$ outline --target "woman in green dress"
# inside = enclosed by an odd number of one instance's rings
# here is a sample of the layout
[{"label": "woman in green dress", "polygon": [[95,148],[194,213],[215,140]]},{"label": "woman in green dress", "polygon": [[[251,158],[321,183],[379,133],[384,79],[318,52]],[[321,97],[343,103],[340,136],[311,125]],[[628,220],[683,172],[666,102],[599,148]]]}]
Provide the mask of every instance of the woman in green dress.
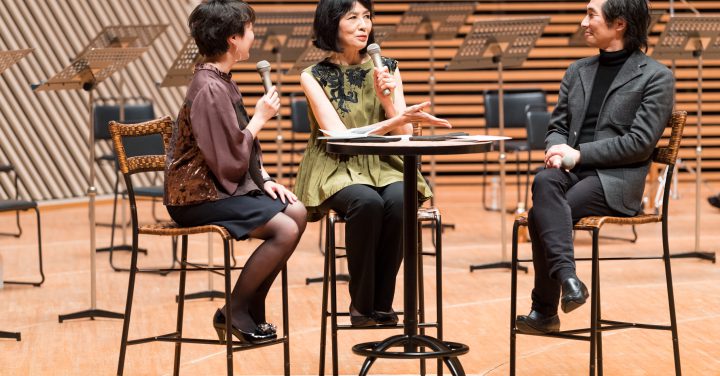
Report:
[{"label": "woman in green dress", "polygon": [[[352,326],[396,325],[398,318],[392,308],[396,277],[402,258],[402,159],[397,156],[382,156],[368,155],[348,156],[329,154],[325,151],[325,142],[317,138],[323,135],[320,130],[340,132],[359,127],[372,126],[371,134],[408,135],[412,133],[412,123],[425,123],[448,127],[449,123],[424,112],[430,102],[407,107],[403,96],[402,83],[396,60],[383,57],[383,69],[374,68],[372,60],[366,52],[367,45],[374,42],[372,30],[372,4],[370,0],[321,0],[317,6],[314,22],[314,46],[331,53],[328,58],[304,70],[301,76],[301,83],[309,104],[309,115],[312,131],[304,157],[299,168],[296,189],[297,196],[307,207],[310,220],[319,220],[328,210],[334,210],[346,219],[346,246],[350,278],[349,288],[351,297],[350,313]],[[432,193],[422,178],[417,190],[422,200],[429,198]],[[382,94],[388,89],[389,95]]]}]

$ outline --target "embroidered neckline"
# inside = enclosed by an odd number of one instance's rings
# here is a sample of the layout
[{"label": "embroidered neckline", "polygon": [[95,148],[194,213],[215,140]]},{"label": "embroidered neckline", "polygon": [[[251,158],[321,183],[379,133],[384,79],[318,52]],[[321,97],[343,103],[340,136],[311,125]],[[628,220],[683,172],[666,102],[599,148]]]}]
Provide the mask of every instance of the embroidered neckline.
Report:
[{"label": "embroidered neckline", "polygon": [[197,63],[194,68],[194,72],[196,72],[200,70],[206,70],[214,72],[224,80],[228,82],[232,82],[232,76],[230,73],[226,73],[219,70],[218,68],[211,64],[205,63]]}]

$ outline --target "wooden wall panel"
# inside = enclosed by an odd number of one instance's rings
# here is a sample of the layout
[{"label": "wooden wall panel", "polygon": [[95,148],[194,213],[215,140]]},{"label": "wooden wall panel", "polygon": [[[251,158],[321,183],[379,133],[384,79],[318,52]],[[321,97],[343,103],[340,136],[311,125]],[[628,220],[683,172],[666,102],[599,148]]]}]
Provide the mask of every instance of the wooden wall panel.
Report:
[{"label": "wooden wall panel", "polygon": [[[83,197],[86,189],[88,120],[87,93],[73,91],[34,93],[29,86],[58,73],[105,25],[165,23],[170,27],[153,44],[150,50],[120,74],[115,75],[97,88],[97,97],[115,97],[119,95],[119,82],[125,82],[122,91],[125,96],[146,96],[154,101],[157,116],[176,115],[186,88],[158,88],[156,83],[161,81],[187,36],[186,17],[198,0],[0,0],[0,50],[35,48],[33,53],[0,76],[0,163],[12,162],[28,187],[22,194],[43,200]],[[448,118],[458,130],[476,134],[484,133],[482,90],[497,88],[497,76],[494,70],[450,72],[444,70],[475,20],[498,18],[549,15],[552,20],[523,67],[505,71],[507,89],[538,87],[547,91],[550,109],[556,100],[559,82],[567,66],[576,59],[596,53],[592,48],[568,46],[568,38],[576,29],[584,14],[586,1],[486,1],[476,1],[475,12],[456,38],[436,43],[437,94],[435,111],[437,115]],[[705,60],[703,95],[704,170],[709,180],[720,180],[720,60]],[[383,45],[383,54],[400,60],[408,103],[416,103],[428,98],[428,42],[388,42]],[[694,167],[696,107],[696,66],[694,61],[678,61],[676,73],[678,84],[677,107],[690,113],[681,157]],[[478,173],[482,168],[482,155],[438,157],[439,184],[477,184],[480,180]],[[299,75],[283,75],[283,162],[285,175],[294,173],[295,166],[290,166],[291,136],[289,118],[289,93],[300,91]],[[252,61],[235,66],[233,76],[244,94],[250,112],[262,90]],[[410,2],[391,0],[376,0],[376,25],[392,25],[399,21]],[[284,1],[256,0],[249,2],[259,11],[271,11],[276,9],[313,10],[317,1]],[[276,169],[275,124],[270,124],[260,135],[268,169],[273,174]],[[100,165],[96,186],[101,194],[111,192],[114,175],[112,166]],[[703,14],[720,14],[720,1],[699,0],[690,2]],[[668,18],[667,14],[651,31],[651,45],[655,43]],[[8,178],[0,177],[0,198],[13,193]],[[674,3],[677,14],[690,14],[686,5],[679,1]],[[670,3],[666,1],[654,1],[653,8],[667,11]],[[306,135],[298,135],[295,147],[302,149]],[[524,137],[524,131],[513,130],[508,134],[519,139]],[[543,154],[537,151],[533,156],[534,164],[538,166]],[[108,145],[98,145],[97,152],[109,151]],[[497,160],[497,153],[489,153],[489,160]],[[681,179],[693,179],[686,173],[681,173]],[[497,171],[497,165],[491,162],[490,171]],[[292,64],[288,62],[282,68],[289,69]]]}]

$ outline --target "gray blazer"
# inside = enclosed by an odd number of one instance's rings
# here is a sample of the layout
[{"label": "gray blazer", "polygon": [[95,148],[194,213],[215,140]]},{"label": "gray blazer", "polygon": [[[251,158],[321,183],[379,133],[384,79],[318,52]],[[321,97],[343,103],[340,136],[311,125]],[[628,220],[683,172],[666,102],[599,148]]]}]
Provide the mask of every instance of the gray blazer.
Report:
[{"label": "gray blazer", "polygon": [[581,59],[570,65],[561,82],[558,103],[552,115],[546,139],[546,149],[558,144],[566,144],[580,151],[580,165],[596,169],[609,207],[626,215],[634,215],[640,210],[643,192],[653,150],[662,134],[673,109],[674,77],[669,69],[638,50],[628,58],[609,88],[598,116],[594,141],[577,146],[578,136],[586,113],[599,60],[598,56]]}]

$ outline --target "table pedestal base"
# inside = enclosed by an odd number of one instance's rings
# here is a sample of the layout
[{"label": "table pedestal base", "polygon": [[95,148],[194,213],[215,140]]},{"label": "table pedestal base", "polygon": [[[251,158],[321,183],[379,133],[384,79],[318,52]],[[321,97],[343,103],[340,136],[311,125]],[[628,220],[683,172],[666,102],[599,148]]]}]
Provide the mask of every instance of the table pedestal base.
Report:
[{"label": "table pedestal base", "polygon": [[[377,358],[406,359],[442,359],[450,371],[452,375],[461,376],[465,375],[464,369],[457,357],[466,353],[470,350],[467,345],[455,342],[441,341],[432,337],[424,335],[407,335],[403,334],[390,337],[383,341],[379,342],[368,342],[355,345],[352,349],[355,354],[366,357],[358,376],[366,375]],[[393,347],[400,347],[401,345],[405,351],[388,351]],[[418,347],[426,347],[428,350],[418,351]]]}]

